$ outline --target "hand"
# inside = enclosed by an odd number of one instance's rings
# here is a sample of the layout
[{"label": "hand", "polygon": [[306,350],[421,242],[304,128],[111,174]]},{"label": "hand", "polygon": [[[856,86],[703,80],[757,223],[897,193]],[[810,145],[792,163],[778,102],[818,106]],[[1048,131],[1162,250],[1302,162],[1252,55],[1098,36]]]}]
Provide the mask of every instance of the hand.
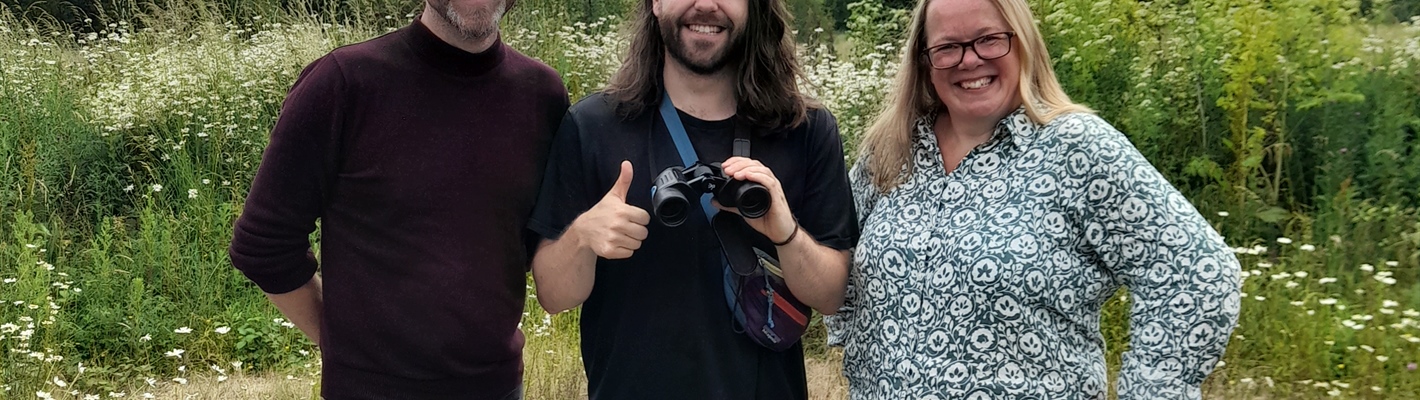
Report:
[{"label": "hand", "polygon": [[592,208],[578,217],[569,228],[569,232],[574,234],[580,249],[591,251],[600,257],[608,259],[622,259],[629,258],[647,236],[646,226],[650,220],[650,216],[645,210],[626,204],[626,198],[633,176],[632,164],[628,161],[622,161],[619,177],[608,193]]},{"label": "hand", "polygon": [[[790,211],[780,182],[770,169],[757,160],[741,157],[731,157],[720,165],[725,175],[733,179],[758,183],[763,186],[769,191],[771,199],[771,206],[767,213],[759,218],[745,218],[746,223],[775,243],[781,243],[788,239],[799,227]],[[716,202],[715,206],[721,210],[739,214],[737,209],[724,207]]]}]

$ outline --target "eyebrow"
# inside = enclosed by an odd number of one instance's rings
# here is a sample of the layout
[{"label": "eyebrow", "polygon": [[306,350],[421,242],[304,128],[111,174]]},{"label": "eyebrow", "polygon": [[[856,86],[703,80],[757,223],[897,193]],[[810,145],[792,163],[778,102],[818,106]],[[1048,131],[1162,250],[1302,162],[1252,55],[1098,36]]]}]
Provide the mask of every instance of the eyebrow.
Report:
[{"label": "eyebrow", "polygon": [[1004,29],[992,27],[986,26],[988,27],[982,27],[973,32],[970,38],[963,40],[950,40],[950,37],[938,37],[939,40],[929,40],[927,47],[932,47],[950,43],[962,43],[971,41],[992,32],[1001,32],[1010,31],[1009,27]]}]

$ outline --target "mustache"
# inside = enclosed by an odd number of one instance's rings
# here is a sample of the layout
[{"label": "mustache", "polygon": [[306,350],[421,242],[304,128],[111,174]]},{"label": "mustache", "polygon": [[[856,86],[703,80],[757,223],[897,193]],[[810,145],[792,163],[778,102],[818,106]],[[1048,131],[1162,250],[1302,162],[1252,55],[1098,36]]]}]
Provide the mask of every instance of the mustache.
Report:
[{"label": "mustache", "polygon": [[679,22],[683,25],[711,25],[729,28],[734,28],[733,22],[725,15],[713,12],[702,12],[704,11],[686,15],[681,18]]}]

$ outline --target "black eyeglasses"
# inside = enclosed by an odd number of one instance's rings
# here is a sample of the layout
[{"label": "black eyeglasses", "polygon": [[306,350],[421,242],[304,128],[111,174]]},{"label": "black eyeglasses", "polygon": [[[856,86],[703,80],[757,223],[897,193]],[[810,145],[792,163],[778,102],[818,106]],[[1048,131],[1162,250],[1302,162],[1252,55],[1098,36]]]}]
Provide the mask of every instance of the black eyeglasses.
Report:
[{"label": "black eyeglasses", "polygon": [[993,60],[1007,55],[1011,48],[1011,39],[1016,35],[1012,32],[999,32],[985,35],[967,42],[947,43],[928,48],[922,54],[927,58],[931,66],[936,69],[947,69],[955,67],[962,63],[967,48],[971,48],[981,60]]}]

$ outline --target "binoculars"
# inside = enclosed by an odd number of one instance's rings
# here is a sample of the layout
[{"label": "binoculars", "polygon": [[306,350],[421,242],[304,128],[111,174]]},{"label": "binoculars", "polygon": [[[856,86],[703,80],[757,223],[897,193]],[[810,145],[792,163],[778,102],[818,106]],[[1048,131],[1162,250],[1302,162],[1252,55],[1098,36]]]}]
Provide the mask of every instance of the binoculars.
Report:
[{"label": "binoculars", "polygon": [[689,217],[692,200],[705,193],[711,193],[720,204],[726,207],[736,207],[740,214],[747,218],[758,218],[767,213],[771,204],[770,194],[764,186],[753,182],[737,180],[724,175],[720,162],[706,164],[697,162],[689,167],[672,166],[665,169],[656,177],[652,190],[652,206],[654,215],[666,226],[671,227],[679,226]]}]

